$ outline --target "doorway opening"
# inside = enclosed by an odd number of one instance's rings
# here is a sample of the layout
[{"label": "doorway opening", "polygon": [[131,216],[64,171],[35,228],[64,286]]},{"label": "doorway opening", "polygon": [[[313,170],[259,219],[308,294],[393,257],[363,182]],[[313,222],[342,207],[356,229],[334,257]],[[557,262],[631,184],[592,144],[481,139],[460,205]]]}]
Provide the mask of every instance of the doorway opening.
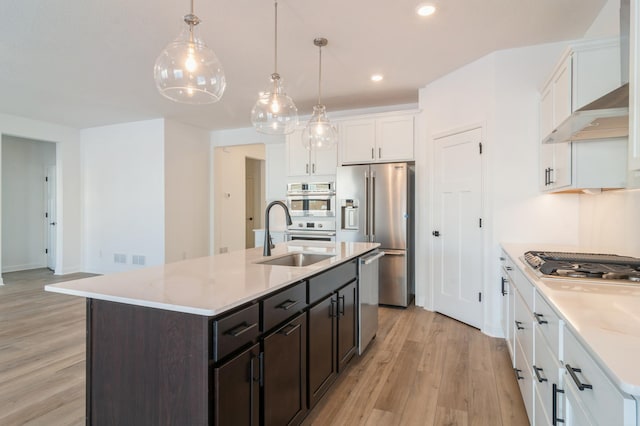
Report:
[{"label": "doorway opening", "polygon": [[245,248],[251,248],[255,246],[254,239],[254,229],[258,229],[262,228],[262,212],[265,202],[264,180],[265,168],[265,161],[263,160],[245,157],[245,173],[246,171],[245,185]]},{"label": "doorway opening", "polygon": [[48,268],[55,271],[57,259],[56,246],[57,237],[56,202],[56,143],[5,135],[1,136],[2,201],[2,243],[1,256],[2,273],[41,268]]}]

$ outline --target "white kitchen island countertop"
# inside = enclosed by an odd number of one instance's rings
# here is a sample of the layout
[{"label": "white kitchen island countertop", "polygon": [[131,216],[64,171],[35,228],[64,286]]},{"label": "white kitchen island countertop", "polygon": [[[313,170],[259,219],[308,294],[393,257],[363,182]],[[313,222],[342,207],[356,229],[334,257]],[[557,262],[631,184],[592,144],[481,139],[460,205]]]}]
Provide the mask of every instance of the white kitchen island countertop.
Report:
[{"label": "white kitchen island countertop", "polygon": [[558,246],[527,244],[501,244],[509,256],[535,286],[539,292],[554,308],[574,334],[584,345],[607,373],[609,377],[622,391],[634,396],[640,396],[640,368],[638,368],[638,357],[640,353],[640,284],[626,284],[580,279],[570,279],[540,278],[521,258],[527,250],[537,250],[585,252],[594,252],[573,246]]},{"label": "white kitchen island countertop", "polygon": [[132,271],[111,274],[54,284],[46,285],[44,290],[71,295],[162,309],[208,316],[218,315],[226,311],[361,255],[378,247],[378,243],[330,242],[293,241],[279,244],[272,251],[271,259],[294,252],[330,254],[334,256],[308,266],[298,267],[262,265],[257,263],[271,258],[262,257],[262,247],[176,262]]}]

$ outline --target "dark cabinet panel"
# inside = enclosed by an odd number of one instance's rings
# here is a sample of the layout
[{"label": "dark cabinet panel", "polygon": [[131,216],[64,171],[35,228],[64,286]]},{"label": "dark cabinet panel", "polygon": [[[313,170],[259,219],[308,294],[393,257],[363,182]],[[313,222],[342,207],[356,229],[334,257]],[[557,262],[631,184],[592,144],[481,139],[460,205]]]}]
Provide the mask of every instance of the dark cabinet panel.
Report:
[{"label": "dark cabinet panel", "polygon": [[336,330],[337,296],[332,294],[310,309],[309,308],[308,326],[309,334],[308,338],[309,346],[308,360],[309,366],[309,405],[311,409],[319,400],[336,378],[337,371],[336,360]]},{"label": "dark cabinet panel", "polygon": [[306,379],[307,371],[306,366],[307,354],[306,350],[307,342],[307,329],[306,313],[303,313],[264,339],[263,347],[264,355],[264,382],[263,386],[264,406],[264,425],[269,426],[300,424],[307,411],[307,384]]},{"label": "dark cabinet panel", "polygon": [[214,420],[213,424],[217,426],[234,425],[259,425],[260,405],[260,390],[259,386],[260,368],[260,353],[258,343],[220,366],[214,369],[213,374],[214,395],[213,414]]},{"label": "dark cabinet panel", "polygon": [[253,304],[230,315],[227,315],[213,322],[214,361],[218,361],[257,338],[260,333],[259,324],[260,313],[258,304]]},{"label": "dark cabinet panel", "polygon": [[196,315],[93,299],[87,299],[87,425],[200,425],[208,423],[209,403],[208,393],[209,359],[208,318]]},{"label": "dark cabinet panel", "polygon": [[357,269],[357,265],[356,260],[352,260],[333,268],[309,279],[309,302],[310,304],[325,297],[327,295],[337,290],[344,285],[356,279]]},{"label": "dark cabinet panel", "polygon": [[338,371],[341,372],[357,351],[357,308],[356,304],[357,296],[357,287],[355,281],[338,291]]},{"label": "dark cabinet panel", "polygon": [[306,282],[300,282],[294,286],[269,297],[262,302],[263,308],[263,320],[262,331],[267,332],[271,329],[289,318],[296,313],[302,311],[306,306]]}]

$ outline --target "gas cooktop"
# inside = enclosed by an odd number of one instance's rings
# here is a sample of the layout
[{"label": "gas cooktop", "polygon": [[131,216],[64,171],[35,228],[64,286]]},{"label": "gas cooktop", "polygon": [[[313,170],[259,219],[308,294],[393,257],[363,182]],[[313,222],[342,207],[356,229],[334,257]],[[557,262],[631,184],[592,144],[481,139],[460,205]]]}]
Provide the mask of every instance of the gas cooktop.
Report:
[{"label": "gas cooktop", "polygon": [[603,280],[616,280],[620,282],[640,282],[640,258],[621,256],[610,254],[578,253],[535,251],[529,251],[524,254],[524,259],[540,276],[560,278],[577,278]]}]

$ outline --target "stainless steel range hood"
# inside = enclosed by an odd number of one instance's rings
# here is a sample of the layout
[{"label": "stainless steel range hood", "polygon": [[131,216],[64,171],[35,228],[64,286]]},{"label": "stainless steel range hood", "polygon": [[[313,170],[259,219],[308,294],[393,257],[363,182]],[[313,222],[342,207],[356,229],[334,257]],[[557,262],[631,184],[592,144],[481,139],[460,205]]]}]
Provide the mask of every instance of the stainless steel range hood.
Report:
[{"label": "stainless steel range hood", "polygon": [[544,139],[542,143],[559,143],[564,142],[623,137],[627,137],[629,132],[629,33],[630,17],[629,0],[620,0],[620,42],[621,76],[622,86],[581,108],[573,112],[571,116],[565,120],[549,135]]}]

